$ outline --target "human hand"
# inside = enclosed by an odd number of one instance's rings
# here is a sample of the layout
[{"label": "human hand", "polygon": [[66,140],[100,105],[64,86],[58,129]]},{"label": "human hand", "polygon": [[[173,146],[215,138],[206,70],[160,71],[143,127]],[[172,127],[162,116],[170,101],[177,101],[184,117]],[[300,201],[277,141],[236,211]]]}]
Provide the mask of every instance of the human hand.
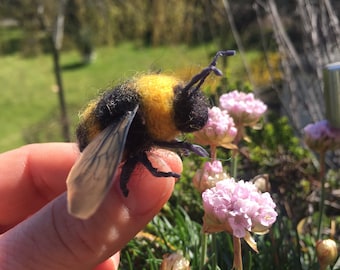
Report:
[{"label": "human hand", "polygon": [[[126,199],[122,194],[119,187],[119,181],[115,181],[114,185],[95,214],[87,220],[81,220],[67,214],[66,187],[66,179],[69,171],[80,154],[76,145],[69,143],[49,143],[28,145],[5,153],[0,154],[0,226],[0,269],[4,270],[37,269],[73,269],[83,269],[110,270],[118,268],[119,260],[119,252],[160,210],[172,193],[174,182],[173,178],[156,178],[142,165],[138,165],[131,177],[128,185],[130,192]],[[171,152],[159,149],[151,152],[148,156],[154,166],[163,171],[181,172],[182,164],[178,156]]]}]

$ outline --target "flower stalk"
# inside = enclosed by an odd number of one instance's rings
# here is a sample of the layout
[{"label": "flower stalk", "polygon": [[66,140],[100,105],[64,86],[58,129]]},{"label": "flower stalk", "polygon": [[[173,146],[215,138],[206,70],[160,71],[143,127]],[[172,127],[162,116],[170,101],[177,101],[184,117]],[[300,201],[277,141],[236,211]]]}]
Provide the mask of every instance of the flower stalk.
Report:
[{"label": "flower stalk", "polygon": [[208,236],[202,229],[201,234],[201,253],[199,269],[202,270],[204,269],[204,266],[207,259],[207,240]]},{"label": "flower stalk", "polygon": [[232,270],[233,269],[238,270],[243,270],[242,260],[241,247],[241,242],[240,238],[233,236],[234,255],[233,266]]},{"label": "flower stalk", "polygon": [[320,155],[320,174],[319,174],[321,186],[320,198],[319,207],[319,215],[317,231],[317,238],[315,239],[319,240],[321,235],[322,226],[322,222],[324,214],[325,198],[325,184],[326,180],[325,173],[325,152],[321,152]]}]

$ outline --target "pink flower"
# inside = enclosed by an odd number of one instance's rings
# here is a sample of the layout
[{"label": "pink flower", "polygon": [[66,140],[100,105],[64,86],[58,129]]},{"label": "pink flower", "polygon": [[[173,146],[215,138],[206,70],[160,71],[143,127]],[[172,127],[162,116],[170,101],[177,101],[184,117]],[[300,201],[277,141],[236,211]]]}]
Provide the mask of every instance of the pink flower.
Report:
[{"label": "pink flower", "polygon": [[203,228],[205,232],[211,232],[226,231],[232,234],[236,237],[241,238],[245,237],[248,231],[261,233],[266,232],[271,225],[275,222],[277,215],[276,211],[274,210],[275,204],[268,193],[260,193],[253,183],[241,180],[237,182],[232,178],[230,178],[217,182],[215,187],[208,189],[202,193],[204,211],[205,211]]},{"label": "pink flower", "polygon": [[253,94],[251,93],[248,94],[235,90],[231,92],[224,94],[220,97],[220,107],[222,110],[226,110],[229,114],[234,120],[237,125],[250,126],[254,126],[267,109],[267,106],[261,101],[255,98]]},{"label": "pink flower", "polygon": [[203,168],[197,171],[193,179],[193,183],[195,188],[200,192],[202,192],[207,189],[215,186],[217,182],[227,178],[227,174],[224,172],[223,167],[221,161],[217,160],[215,160],[211,162],[206,162],[203,167]]},{"label": "pink flower", "polygon": [[332,128],[327,120],[323,120],[312,124],[307,125],[304,129],[304,139],[309,148],[317,152],[324,152],[328,150],[332,150],[340,148],[340,129]]},{"label": "pink flower", "polygon": [[194,133],[195,142],[199,144],[206,145],[221,146],[227,148],[235,148],[231,143],[237,134],[237,130],[234,123],[233,119],[230,117],[226,111],[221,111],[219,107],[214,107],[208,110],[209,115],[207,123],[201,130]]}]

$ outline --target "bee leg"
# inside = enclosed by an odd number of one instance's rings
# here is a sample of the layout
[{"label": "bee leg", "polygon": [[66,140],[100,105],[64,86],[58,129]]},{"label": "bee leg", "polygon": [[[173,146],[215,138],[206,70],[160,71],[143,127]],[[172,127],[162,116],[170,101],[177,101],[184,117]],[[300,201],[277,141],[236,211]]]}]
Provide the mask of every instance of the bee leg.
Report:
[{"label": "bee leg", "polygon": [[138,162],[140,162],[150,171],[153,176],[158,177],[172,177],[179,178],[180,176],[179,174],[172,172],[163,172],[154,167],[148,158],[145,151],[142,154],[135,157],[131,157],[127,159],[122,168],[122,170],[120,178],[120,187],[124,196],[127,197],[129,192],[128,187],[127,189],[127,184],[132,173],[134,169]]},{"label": "bee leg", "polygon": [[136,165],[139,161],[140,160],[136,157],[131,157],[127,159],[122,168],[120,179],[120,187],[124,196],[127,197],[129,192],[128,187],[127,189],[127,184],[132,173]]},{"label": "bee leg", "polygon": [[175,141],[167,142],[159,141],[155,143],[158,146],[173,149],[179,149],[184,150],[184,154],[187,155],[191,152],[203,157],[208,157],[209,155],[207,151],[201,146],[182,141],[174,140]]},{"label": "bee leg", "polygon": [[157,168],[153,167],[152,163],[151,163],[146,154],[146,152],[143,152],[140,157],[139,161],[150,171],[153,176],[158,177],[170,177],[179,178],[180,176],[181,175],[173,172],[163,172],[158,170]]}]

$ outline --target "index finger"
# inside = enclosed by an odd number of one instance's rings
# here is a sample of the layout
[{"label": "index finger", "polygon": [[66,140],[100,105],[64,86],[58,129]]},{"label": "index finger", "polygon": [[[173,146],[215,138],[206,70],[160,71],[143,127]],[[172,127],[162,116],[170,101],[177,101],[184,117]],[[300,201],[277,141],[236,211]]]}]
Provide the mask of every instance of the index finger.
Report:
[{"label": "index finger", "polygon": [[75,161],[79,155],[79,151],[76,144],[72,143],[45,143],[43,144],[35,144],[27,145],[11,151],[0,154],[0,196],[1,200],[0,209],[0,232],[7,228],[13,226],[38,210],[50,201],[66,190],[66,179],[69,172]]}]

